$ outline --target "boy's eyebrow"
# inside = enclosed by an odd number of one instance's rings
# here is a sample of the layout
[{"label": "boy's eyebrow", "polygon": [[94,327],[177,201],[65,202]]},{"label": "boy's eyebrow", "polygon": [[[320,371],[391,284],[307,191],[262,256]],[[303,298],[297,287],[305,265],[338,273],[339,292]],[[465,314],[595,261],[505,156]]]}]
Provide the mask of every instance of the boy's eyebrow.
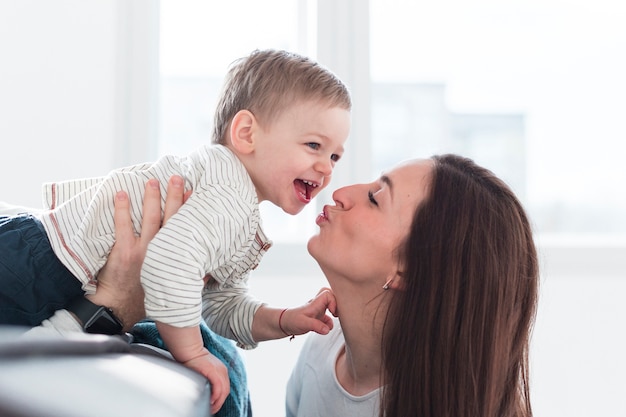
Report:
[{"label": "boy's eyebrow", "polygon": [[[329,137],[323,134],[319,133],[312,133],[313,136],[317,136],[318,137],[324,141],[328,142],[330,139]],[[345,152],[345,148],[342,145],[337,151],[343,154]]]}]

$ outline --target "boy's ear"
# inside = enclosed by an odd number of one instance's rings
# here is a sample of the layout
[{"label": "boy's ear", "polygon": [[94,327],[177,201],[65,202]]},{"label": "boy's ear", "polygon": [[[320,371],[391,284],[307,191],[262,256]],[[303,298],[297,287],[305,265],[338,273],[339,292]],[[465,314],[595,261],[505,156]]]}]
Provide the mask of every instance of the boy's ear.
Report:
[{"label": "boy's ear", "polygon": [[254,149],[254,139],[253,135],[254,129],[257,123],[253,114],[247,110],[241,110],[236,113],[232,120],[230,129],[231,143],[237,152],[244,154],[250,154]]}]

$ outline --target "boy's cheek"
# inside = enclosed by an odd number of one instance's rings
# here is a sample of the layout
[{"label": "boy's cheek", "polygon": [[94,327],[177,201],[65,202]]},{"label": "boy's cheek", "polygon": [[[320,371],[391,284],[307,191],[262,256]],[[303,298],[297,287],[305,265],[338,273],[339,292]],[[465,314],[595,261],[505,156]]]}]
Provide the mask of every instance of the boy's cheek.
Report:
[{"label": "boy's cheek", "polygon": [[330,182],[332,178],[331,176],[326,176],[328,177],[324,177],[324,182],[316,188],[315,192],[316,190],[315,196],[325,188],[327,187],[327,186]]}]

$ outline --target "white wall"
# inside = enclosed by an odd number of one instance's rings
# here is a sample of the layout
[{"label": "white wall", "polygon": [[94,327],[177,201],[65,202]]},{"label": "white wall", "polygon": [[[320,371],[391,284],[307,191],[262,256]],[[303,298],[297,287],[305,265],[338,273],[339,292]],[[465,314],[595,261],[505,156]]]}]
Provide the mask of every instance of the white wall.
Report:
[{"label": "white wall", "polygon": [[104,173],[112,164],[115,121],[115,2],[104,1],[84,2],[65,0],[47,2],[37,1],[7,1],[0,2],[0,136],[2,143],[0,154],[0,200],[39,207],[41,203],[41,182]]},{"label": "white wall", "polygon": [[153,157],[154,121],[156,100],[147,90],[158,70],[153,64],[157,57],[158,39],[145,38],[146,27],[154,24],[159,2],[146,0],[124,2],[120,0],[58,0],[52,1],[30,0],[0,0],[0,201],[37,207],[41,206],[41,182],[105,174],[113,167]]}]

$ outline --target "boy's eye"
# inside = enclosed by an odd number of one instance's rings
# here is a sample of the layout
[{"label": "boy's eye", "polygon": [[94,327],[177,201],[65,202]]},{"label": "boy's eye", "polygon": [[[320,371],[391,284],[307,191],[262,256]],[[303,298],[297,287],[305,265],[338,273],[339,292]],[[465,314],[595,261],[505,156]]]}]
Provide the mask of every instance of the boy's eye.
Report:
[{"label": "boy's eye", "polygon": [[341,157],[341,156],[336,154],[332,154],[331,156],[331,160],[334,162],[337,162]]},{"label": "boy's eye", "polygon": [[374,194],[370,191],[368,191],[368,197],[370,202],[376,206],[378,206],[378,203],[374,197]]},{"label": "boy's eye", "polygon": [[321,145],[318,143],[310,142],[305,145],[309,146],[309,147],[314,150],[318,150],[319,149]]}]

